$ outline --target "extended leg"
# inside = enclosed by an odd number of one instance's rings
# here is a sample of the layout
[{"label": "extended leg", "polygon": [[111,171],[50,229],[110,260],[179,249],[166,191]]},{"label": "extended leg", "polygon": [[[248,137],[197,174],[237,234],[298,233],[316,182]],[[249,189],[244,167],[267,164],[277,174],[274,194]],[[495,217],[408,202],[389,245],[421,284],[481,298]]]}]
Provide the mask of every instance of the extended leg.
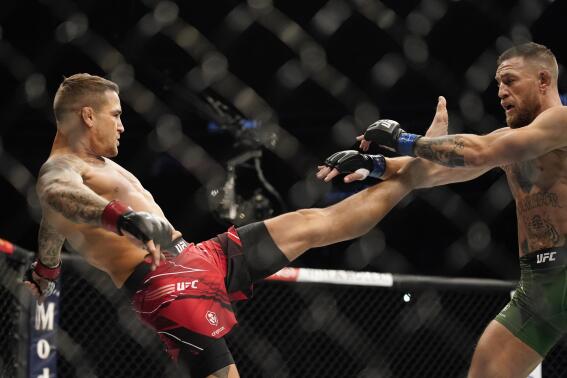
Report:
[{"label": "extended leg", "polygon": [[402,175],[364,190],[330,207],[321,209],[305,209],[281,215],[264,222],[272,239],[290,262],[309,249],[323,246],[358,237],[366,233],[373,227],[411,190],[410,185],[404,180]]}]

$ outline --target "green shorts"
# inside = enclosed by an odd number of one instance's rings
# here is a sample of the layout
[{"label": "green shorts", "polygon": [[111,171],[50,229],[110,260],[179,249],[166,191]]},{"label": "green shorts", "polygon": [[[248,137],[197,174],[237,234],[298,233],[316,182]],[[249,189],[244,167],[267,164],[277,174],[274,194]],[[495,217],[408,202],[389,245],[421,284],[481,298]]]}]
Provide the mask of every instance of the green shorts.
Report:
[{"label": "green shorts", "polygon": [[563,247],[543,250],[531,253],[520,258],[521,277],[515,292],[511,300],[494,319],[503,325],[522,341],[544,357],[557,342],[567,330],[567,249]]}]

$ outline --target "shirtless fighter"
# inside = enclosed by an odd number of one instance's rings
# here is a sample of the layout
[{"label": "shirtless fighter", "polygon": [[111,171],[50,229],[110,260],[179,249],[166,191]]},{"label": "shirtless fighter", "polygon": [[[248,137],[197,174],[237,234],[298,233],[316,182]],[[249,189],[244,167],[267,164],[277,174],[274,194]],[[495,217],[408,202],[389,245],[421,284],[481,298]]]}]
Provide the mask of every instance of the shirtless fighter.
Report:
[{"label": "shirtless fighter", "polygon": [[[512,299],[488,326],[481,337],[476,348],[469,373],[469,377],[526,377],[539,363],[567,330],[567,198],[567,107],[562,106],[558,90],[558,65],[552,52],[544,46],[534,43],[526,43],[505,51],[497,61],[496,80],[498,84],[498,96],[505,111],[507,127],[483,136],[460,134],[432,138],[406,133],[396,121],[380,120],[370,126],[360,138],[364,150],[370,141],[392,149],[403,155],[417,156],[422,159],[397,158],[405,159],[406,165],[402,170],[414,176],[415,187],[425,187],[472,179],[495,167],[503,168],[516,203],[521,274],[520,282]],[[328,162],[328,167],[318,174],[328,180],[337,174],[335,162]],[[357,173],[348,176],[351,180],[360,178]],[[355,172],[356,166],[342,172]],[[444,99],[440,99],[440,106],[444,108]]]},{"label": "shirtless fighter", "polygon": [[[411,188],[403,179],[393,179],[359,193],[333,206],[323,209],[309,209],[292,212],[268,220],[229,230],[209,240],[194,244],[185,242],[180,233],[169,223],[151,195],[130,172],[108,159],[117,155],[120,136],[124,132],[118,86],[111,81],[87,74],[76,74],[64,80],[56,93],[54,103],[57,131],[50,156],[39,172],[37,191],[43,212],[39,233],[37,258],[28,272],[26,284],[39,299],[51,292],[62,267],[60,253],[65,240],[93,266],[107,273],[117,287],[125,287],[132,297],[134,308],[144,321],[155,328],[171,356],[189,367],[192,377],[213,376],[238,376],[237,368],[223,338],[237,322],[230,301],[245,299],[250,295],[253,283],[278,271],[307,250],[363,235],[377,223]],[[376,176],[386,175],[383,156],[364,158],[366,171]]]}]

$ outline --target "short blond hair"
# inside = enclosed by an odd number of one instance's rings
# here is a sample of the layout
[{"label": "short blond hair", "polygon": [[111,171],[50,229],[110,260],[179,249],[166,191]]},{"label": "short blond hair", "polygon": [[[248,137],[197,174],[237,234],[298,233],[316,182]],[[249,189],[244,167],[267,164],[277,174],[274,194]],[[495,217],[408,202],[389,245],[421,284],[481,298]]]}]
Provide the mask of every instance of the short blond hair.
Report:
[{"label": "short blond hair", "polygon": [[54,113],[57,122],[61,122],[67,113],[77,110],[85,106],[97,107],[101,105],[104,93],[110,90],[119,93],[119,88],[117,84],[102,77],[85,73],[79,73],[66,78],[63,81],[56,92],[53,105]]}]

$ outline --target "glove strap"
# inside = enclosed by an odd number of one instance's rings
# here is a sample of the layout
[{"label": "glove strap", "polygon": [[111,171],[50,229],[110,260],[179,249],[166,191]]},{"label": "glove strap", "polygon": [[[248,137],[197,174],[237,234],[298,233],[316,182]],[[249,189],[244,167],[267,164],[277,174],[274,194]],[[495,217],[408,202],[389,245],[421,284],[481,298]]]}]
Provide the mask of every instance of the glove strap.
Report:
[{"label": "glove strap", "polygon": [[398,141],[397,152],[401,154],[401,155],[405,155],[415,157],[414,150],[414,146],[418,139],[423,136],[415,134],[407,133],[401,133]]},{"label": "glove strap", "polygon": [[55,281],[59,277],[61,269],[61,263],[62,265],[61,259],[56,267],[49,267],[45,265],[37,258],[33,267],[34,272],[39,276],[45,279]]},{"label": "glove strap", "polygon": [[103,227],[108,230],[117,234],[122,235],[122,233],[118,227],[118,221],[121,216],[128,212],[133,211],[130,207],[121,202],[117,200],[113,200],[107,204],[103,211],[101,218],[101,222]]},{"label": "glove strap", "polygon": [[373,166],[373,170],[369,173],[369,176],[375,178],[380,178],[384,174],[386,167],[386,161],[383,155],[367,155],[371,158]]}]

